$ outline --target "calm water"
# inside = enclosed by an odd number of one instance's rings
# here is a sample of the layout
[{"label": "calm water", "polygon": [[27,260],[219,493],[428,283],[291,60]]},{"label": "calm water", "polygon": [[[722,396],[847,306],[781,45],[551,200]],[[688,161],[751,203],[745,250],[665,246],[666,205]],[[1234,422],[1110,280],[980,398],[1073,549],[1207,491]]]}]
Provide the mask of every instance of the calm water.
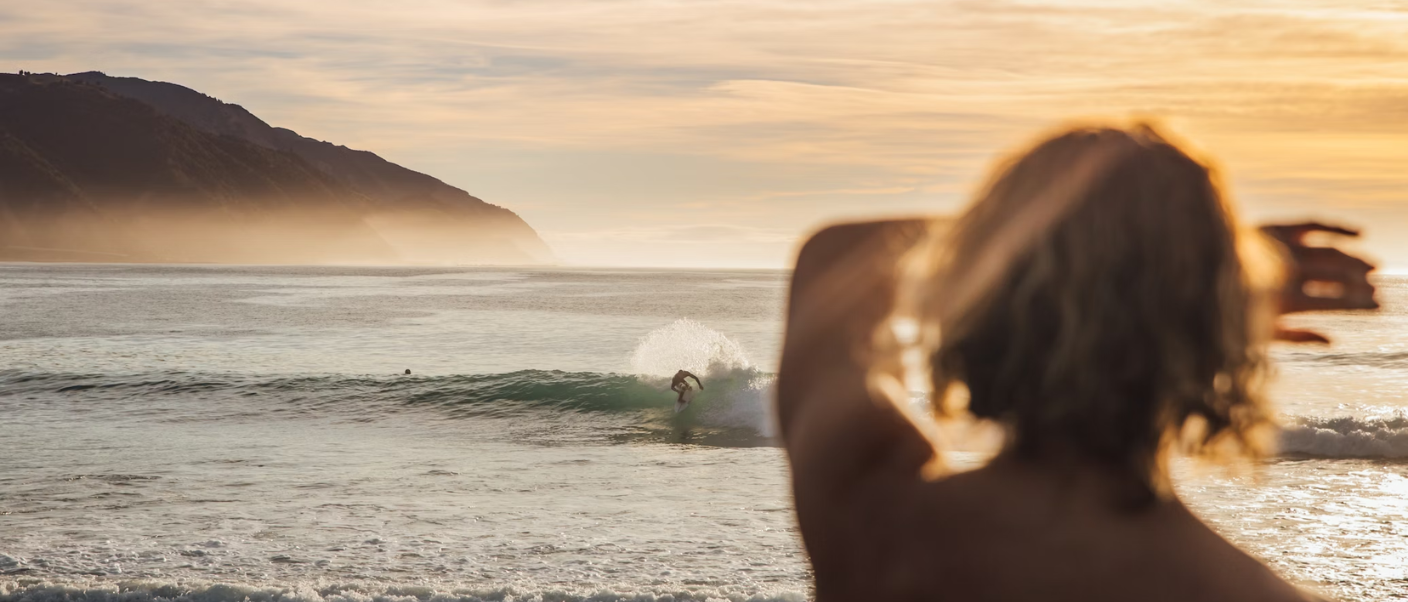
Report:
[{"label": "calm water", "polygon": [[[215,602],[250,600],[804,600],[810,579],[791,517],[783,456],[771,443],[769,403],[786,275],[780,272],[64,266],[0,264],[0,600],[87,600],[177,598]],[[1180,490],[1195,508],[1226,535],[1295,579],[1347,600],[1376,600],[1408,595],[1408,399],[1408,280],[1384,279],[1385,312],[1375,316],[1333,315],[1299,319],[1335,334],[1336,347],[1279,349],[1282,377],[1275,394],[1288,415],[1283,455],[1257,475],[1234,476],[1180,464]],[[703,374],[706,388],[687,411],[674,416],[667,377],[681,367]]]}]

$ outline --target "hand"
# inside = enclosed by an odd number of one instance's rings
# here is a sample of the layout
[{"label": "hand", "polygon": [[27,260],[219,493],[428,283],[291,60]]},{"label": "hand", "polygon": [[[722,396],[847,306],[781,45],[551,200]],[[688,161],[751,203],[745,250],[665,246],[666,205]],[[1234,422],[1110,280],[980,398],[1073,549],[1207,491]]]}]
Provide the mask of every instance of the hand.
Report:
[{"label": "hand", "polygon": [[[1282,245],[1286,249],[1288,260],[1286,282],[1278,301],[1278,313],[1283,314],[1311,311],[1377,309],[1379,305],[1374,298],[1375,290],[1368,280],[1368,274],[1376,268],[1372,264],[1332,247],[1313,247],[1306,245],[1305,239],[1310,233],[1320,232],[1355,237],[1360,232],[1346,228],[1311,222],[1297,224],[1269,225],[1262,227],[1262,232]],[[1277,325],[1275,339],[1296,342],[1329,342],[1328,338],[1314,331],[1288,329]]]}]

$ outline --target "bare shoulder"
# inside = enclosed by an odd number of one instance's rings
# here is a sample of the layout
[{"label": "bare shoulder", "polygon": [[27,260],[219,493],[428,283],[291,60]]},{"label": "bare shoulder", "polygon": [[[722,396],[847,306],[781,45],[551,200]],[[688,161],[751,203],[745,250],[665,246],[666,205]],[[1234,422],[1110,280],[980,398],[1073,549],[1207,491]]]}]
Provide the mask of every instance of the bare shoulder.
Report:
[{"label": "bare shoulder", "polygon": [[873,530],[892,539],[888,547],[905,548],[887,560],[904,562],[909,584],[961,594],[968,599],[1021,600],[1026,599],[1100,601],[1108,600],[1301,602],[1320,599],[1299,591],[1259,560],[1225,540],[1174,499],[1136,512],[1111,506],[1099,488],[1084,482],[981,469],[950,475],[923,485],[912,504],[893,504],[894,530]]},{"label": "bare shoulder", "polygon": [[1152,570],[1158,570],[1158,565],[1166,566],[1168,572],[1196,589],[1189,592],[1205,600],[1260,600],[1268,602],[1303,602],[1322,599],[1299,589],[1283,578],[1262,561],[1226,540],[1179,503],[1175,503],[1150,533],[1163,543],[1161,553],[1154,558]]}]

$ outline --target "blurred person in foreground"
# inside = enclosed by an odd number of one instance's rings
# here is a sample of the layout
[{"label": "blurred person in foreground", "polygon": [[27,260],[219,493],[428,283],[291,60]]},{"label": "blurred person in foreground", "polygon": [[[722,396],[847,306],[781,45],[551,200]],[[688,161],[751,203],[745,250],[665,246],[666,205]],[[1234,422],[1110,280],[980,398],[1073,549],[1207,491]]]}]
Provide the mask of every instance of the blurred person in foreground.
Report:
[{"label": "blurred person in foreground", "polygon": [[[1276,315],[1293,311],[1377,308],[1367,276],[1373,266],[1332,248],[1306,246],[1308,232],[1354,233],[1314,224],[1242,230],[1208,168],[1146,125],[1128,129],[1084,127],[1067,130],[1006,163],[967,211],[951,223],[906,220],[833,226],[813,236],[801,250],[793,277],[784,350],[777,383],[779,424],[791,464],[796,510],[815,576],[818,600],[1272,601],[1315,600],[1212,531],[1180,502],[1171,488],[1167,459],[1174,452],[1256,461],[1269,453],[1275,418],[1263,394],[1269,340],[1324,341],[1317,333],[1276,328]],[[941,420],[966,416],[1000,425],[1005,435],[1000,452],[982,468],[958,473],[944,466],[937,432],[912,417],[907,378],[928,373],[934,411]]]}]

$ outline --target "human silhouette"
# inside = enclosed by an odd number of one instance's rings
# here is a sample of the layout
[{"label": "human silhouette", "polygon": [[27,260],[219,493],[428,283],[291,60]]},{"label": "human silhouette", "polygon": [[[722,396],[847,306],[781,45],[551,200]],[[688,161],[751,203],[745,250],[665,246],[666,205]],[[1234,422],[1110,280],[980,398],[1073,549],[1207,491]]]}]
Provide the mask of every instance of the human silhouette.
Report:
[{"label": "human silhouette", "polygon": [[[1275,315],[1292,311],[1377,308],[1367,275],[1373,266],[1330,247],[1304,247],[1306,232],[1354,233],[1316,224],[1269,228],[1265,235],[1240,227],[1207,168],[1149,128],[1074,128],[1040,143],[1003,167],[965,213],[951,222],[908,220],[836,225],[813,236],[800,251],[792,279],[784,346],[776,384],[780,435],[788,455],[799,531],[813,566],[816,602],[869,600],[1108,601],[1315,601],[1211,529],[1183,504],[1171,487],[1167,459],[1174,448],[1262,458],[1273,415],[1264,393],[1268,340],[1317,341],[1321,334],[1276,328]],[[1006,433],[999,453],[986,465],[963,473],[948,469],[929,431],[913,420],[907,378],[918,362],[929,380],[935,415],[995,423]],[[1338,296],[1303,299],[1306,278],[1340,283]]]},{"label": "human silhouette", "polygon": [[678,393],[677,404],[682,404],[685,402],[684,397],[685,393],[690,390],[690,386],[686,378],[693,378],[701,391],[704,389],[702,383],[697,376],[692,373],[682,369],[674,375],[669,389]]}]

